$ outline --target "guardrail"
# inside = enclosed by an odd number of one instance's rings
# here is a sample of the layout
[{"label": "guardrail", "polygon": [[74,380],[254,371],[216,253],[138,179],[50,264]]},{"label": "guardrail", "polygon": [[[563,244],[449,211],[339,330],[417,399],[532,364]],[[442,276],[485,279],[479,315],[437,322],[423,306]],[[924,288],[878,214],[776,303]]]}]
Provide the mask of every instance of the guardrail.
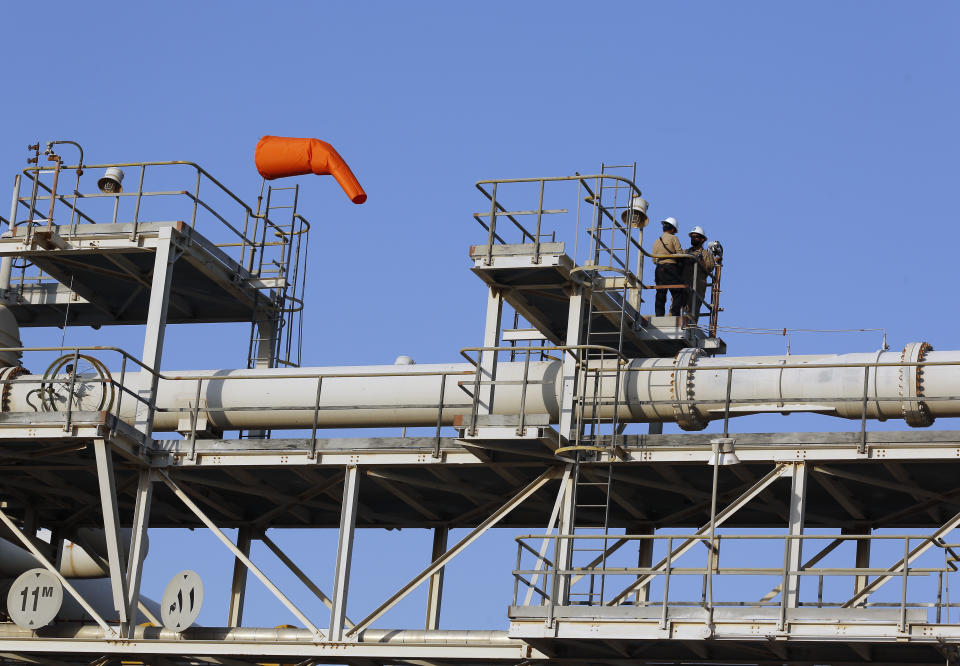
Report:
[{"label": "guardrail", "polygon": [[[513,597],[514,606],[546,606],[549,618],[559,606],[640,606],[658,608],[660,627],[666,629],[670,607],[700,607],[709,611],[721,607],[778,608],[780,628],[785,622],[790,596],[796,607],[836,608],[847,607],[900,609],[900,631],[906,630],[908,608],[932,610],[934,623],[951,623],[951,609],[960,607],[960,603],[950,601],[951,574],[957,574],[960,546],[929,535],[889,534],[842,535],[714,534],[712,538],[693,534],[604,534],[572,535],[544,534],[516,536],[517,548]],[[890,567],[851,567],[813,566],[845,543],[868,542],[904,558]],[[825,543],[807,564],[793,569],[789,564],[792,548]],[[896,601],[872,601],[868,600],[885,581],[900,582]],[[921,578],[928,582],[932,576],[936,579],[936,601],[919,601],[911,595],[910,580],[915,581],[911,592],[921,599],[935,598],[926,591],[918,593]],[[780,566],[757,566],[758,559],[775,556],[781,550],[784,557]],[[816,595],[800,596],[802,580],[816,581]],[[714,594],[714,578],[731,578],[726,593]],[[600,552],[590,562],[574,565],[576,554]],[[770,589],[759,597],[749,597],[746,590]],[[721,563],[721,551],[730,553],[730,562]],[[644,551],[648,565],[636,566]],[[576,548],[576,544],[598,545],[594,548]],[[683,597],[694,590],[696,597]],[[607,594],[610,588],[621,594]]]},{"label": "guardrail", "polygon": [[[594,286],[611,283],[610,275],[617,287],[600,286],[602,291],[622,291],[621,307],[630,301],[635,311],[639,312],[640,290],[685,288],[690,306],[684,317],[685,326],[696,327],[701,316],[708,316],[710,335],[715,337],[718,323],[720,269],[716,270],[707,284],[710,293],[700,297],[696,289],[699,264],[695,268],[689,285],[653,285],[644,283],[644,258],[657,258],[642,247],[644,227],[629,222],[632,198],[642,193],[630,179],[607,173],[575,176],[486,180],[477,182],[476,187],[491,204],[488,211],[474,213],[473,217],[487,232],[486,265],[492,264],[495,244],[532,245],[532,263],[540,264],[542,243],[572,238],[574,242],[572,257],[583,275],[582,279]],[[581,230],[587,233],[589,242],[584,248],[579,242]],[[557,207],[545,207],[546,199],[563,201]],[[506,200],[514,201],[519,198],[524,204],[508,207]],[[689,260],[689,254],[661,256]],[[560,190],[559,196],[554,193],[565,185],[576,185]],[[536,199],[536,206],[524,203]],[[530,223],[523,223],[524,218],[533,218]]]},{"label": "guardrail", "polygon": [[[25,225],[29,236],[39,226],[52,227],[60,210],[68,219],[58,224],[58,232],[65,237],[76,235],[78,224],[123,223],[132,224],[131,238],[135,236],[140,225],[146,222],[141,209],[148,200],[160,199],[172,203],[164,210],[177,213],[163,216],[153,221],[182,220],[192,228],[205,227],[201,230],[219,247],[224,249],[241,266],[253,274],[262,268],[263,249],[273,245],[292,245],[297,237],[307,232],[310,224],[299,214],[296,225],[282,225],[255,211],[238,196],[198,164],[187,161],[156,161],[101,164],[97,165],[64,165],[57,167],[29,167],[22,172],[30,184],[30,195],[22,198],[20,176],[16,178],[9,228],[16,228]],[[80,188],[82,174],[93,170],[93,179],[103,170],[111,167],[133,169],[137,171],[137,186],[121,192],[100,192],[91,187],[84,193]],[[177,168],[187,168],[193,184],[190,189],[146,190],[144,185],[148,172],[163,171],[157,180],[177,182],[183,177],[169,172]],[[68,194],[56,192],[55,184],[47,185],[40,176],[57,171],[76,173],[74,188]],[[82,204],[94,207],[101,202],[112,203],[112,211],[84,211]],[[121,201],[129,201],[132,209],[124,218],[120,216]],[[39,202],[50,202],[50,212],[41,212],[37,207]],[[17,212],[26,207],[27,217],[21,220]],[[218,224],[207,229],[205,218]],[[233,208],[231,212],[222,211],[222,205]],[[268,233],[278,240],[268,240]]]}]

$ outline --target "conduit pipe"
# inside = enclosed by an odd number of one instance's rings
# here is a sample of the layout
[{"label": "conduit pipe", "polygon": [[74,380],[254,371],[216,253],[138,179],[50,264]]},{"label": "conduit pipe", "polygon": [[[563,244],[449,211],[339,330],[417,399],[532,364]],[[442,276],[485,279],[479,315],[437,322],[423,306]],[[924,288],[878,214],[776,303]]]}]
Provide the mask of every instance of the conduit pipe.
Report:
[{"label": "conduit pipe", "polygon": [[332,175],[337,181],[354,204],[363,204],[368,197],[348,165],[339,154],[329,143],[313,138],[303,138],[283,137],[266,135],[261,138],[255,149],[255,163],[258,171],[266,180],[312,173],[318,175]]},{"label": "conduit pipe", "polygon": [[[215,627],[191,627],[181,632],[176,632],[160,627],[138,625],[135,629],[133,639],[204,641],[227,641],[273,643],[299,642],[310,643],[315,642],[315,635],[307,629],[297,628]],[[510,638],[507,631],[489,630],[378,630],[368,629],[361,633],[360,643],[469,645],[512,644],[517,641]],[[103,638],[103,631],[98,625],[86,623],[59,623],[42,629],[43,638],[62,638],[95,640]],[[0,624],[0,638],[16,638],[33,637],[33,632],[10,623]]]},{"label": "conduit pipe", "polygon": [[[960,351],[933,352],[926,343],[911,343],[901,352],[886,351],[837,355],[802,355],[705,358],[695,349],[684,349],[674,358],[635,359],[624,365],[618,383],[612,363],[604,368],[600,383],[603,400],[598,410],[600,417],[611,418],[615,408],[610,399],[618,389],[618,418],[623,422],[675,422],[687,430],[702,430],[710,420],[724,418],[729,373],[730,416],[769,412],[811,412],[858,420],[864,412],[864,387],[866,378],[866,417],[870,419],[903,419],[911,426],[929,426],[936,417],[960,417]],[[199,391],[199,417],[219,429],[310,429],[314,423],[321,428],[436,426],[441,394],[444,401],[439,423],[452,426],[455,417],[471,414],[474,367],[469,363],[402,366],[371,366],[166,372],[158,387],[157,405],[160,410],[155,416],[155,431],[184,430]],[[548,415],[553,424],[559,420],[561,363],[553,361],[529,363],[525,392],[522,385],[524,362],[499,363],[493,410],[495,414],[518,415],[522,407],[526,415]],[[9,411],[33,411],[25,396],[41,378],[25,376],[9,384]],[[132,423],[136,406],[129,396],[124,400],[121,418]],[[82,390],[96,396],[95,384],[86,384]],[[131,375],[126,382],[135,390],[138,379]],[[920,362],[928,364],[921,368],[908,364]]]}]

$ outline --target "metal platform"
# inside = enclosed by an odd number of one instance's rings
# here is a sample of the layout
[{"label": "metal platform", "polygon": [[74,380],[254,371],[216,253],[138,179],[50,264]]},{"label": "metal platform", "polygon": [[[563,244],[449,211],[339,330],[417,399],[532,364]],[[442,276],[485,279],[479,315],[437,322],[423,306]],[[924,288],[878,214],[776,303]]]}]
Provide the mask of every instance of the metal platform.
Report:
[{"label": "metal platform", "polygon": [[[165,470],[192,493],[218,525],[235,528],[251,524],[274,527],[338,527],[344,465],[358,466],[363,480],[363,506],[358,515],[357,527],[467,527],[549,469],[562,470],[563,460],[551,454],[537,425],[511,447],[508,431],[480,428],[480,435],[461,439],[425,437],[231,439],[159,440],[149,448],[141,447],[142,437],[132,428],[103,412],[77,412],[68,420],[60,414],[0,415],[0,459],[6,487],[17,491],[8,509],[19,517],[29,507],[45,525],[98,525],[98,512],[88,513],[88,521],[72,522],[74,497],[96,502],[98,478],[92,442],[107,439],[118,456],[115,466],[122,513],[129,510],[135,497],[137,471],[145,465]],[[777,467],[805,461],[813,477],[806,496],[807,527],[936,528],[960,508],[960,494],[954,483],[960,468],[960,432],[956,431],[868,433],[867,453],[860,453],[857,433],[740,434],[736,448],[742,464],[723,470],[717,481],[720,501],[732,501]],[[613,457],[615,490],[608,520],[613,528],[697,527],[709,521],[712,477],[710,435],[639,435],[626,438],[620,457]],[[725,524],[731,528],[774,528],[783,525],[789,511],[789,475],[765,486],[755,502],[743,505]],[[550,482],[504,519],[502,525],[535,529],[547,524],[558,484]],[[175,497],[158,487],[151,527],[199,527],[196,518],[182,512]],[[584,475],[602,478],[610,461],[602,458],[582,465]],[[604,518],[597,511],[583,510],[579,518],[596,523]]]},{"label": "metal platform", "polygon": [[144,324],[147,319],[156,251],[161,244],[173,243],[179,258],[173,266],[167,319],[169,323],[244,322],[267,317],[276,309],[275,299],[270,291],[282,286],[275,280],[258,278],[197,231],[183,222],[143,222],[133,223],[75,225],[71,227],[17,228],[0,236],[0,256],[29,261],[49,277],[18,281],[0,297],[0,303],[10,308],[22,326],[63,326],[64,322],[81,325],[126,324]]},{"label": "metal platform", "polygon": [[[490,287],[497,290],[520,315],[534,326],[553,344],[563,344],[568,336],[569,304],[574,285],[575,263],[565,252],[565,245],[561,242],[545,242],[538,245],[532,243],[486,246],[470,246],[470,257],[475,262],[471,270]],[[711,338],[700,328],[684,326],[678,317],[644,317],[630,304],[613,298],[609,288],[590,290],[590,284],[581,277],[575,284],[586,287],[592,301],[591,316],[582,324],[591,330],[591,338],[598,344],[616,345],[622,335],[622,353],[629,357],[654,357],[673,356],[683,348],[698,347],[717,353],[724,350],[719,340]]]}]

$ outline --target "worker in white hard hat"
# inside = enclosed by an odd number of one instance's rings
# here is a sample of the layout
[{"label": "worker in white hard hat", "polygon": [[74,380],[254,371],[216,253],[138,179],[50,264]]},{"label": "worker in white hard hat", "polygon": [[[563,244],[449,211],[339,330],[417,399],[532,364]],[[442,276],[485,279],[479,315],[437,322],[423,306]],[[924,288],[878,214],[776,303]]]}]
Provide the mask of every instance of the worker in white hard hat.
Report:
[{"label": "worker in white hard hat", "polygon": [[696,297],[689,305],[689,311],[696,318],[699,314],[700,305],[704,300],[708,276],[713,274],[716,266],[716,262],[711,251],[704,246],[707,237],[702,227],[694,226],[689,233],[691,245],[686,251],[697,261],[688,261],[687,270],[687,275],[685,283],[695,287]]},{"label": "worker in white hard hat", "polygon": [[671,296],[670,316],[680,316],[686,299],[686,291],[684,287],[684,273],[680,258],[669,256],[683,253],[682,245],[676,236],[678,229],[678,223],[675,217],[668,217],[660,222],[664,232],[654,243],[652,250],[653,260],[656,264],[655,275],[655,282],[658,287],[655,298],[655,316],[664,316],[666,311],[667,285],[677,285],[669,289]]}]

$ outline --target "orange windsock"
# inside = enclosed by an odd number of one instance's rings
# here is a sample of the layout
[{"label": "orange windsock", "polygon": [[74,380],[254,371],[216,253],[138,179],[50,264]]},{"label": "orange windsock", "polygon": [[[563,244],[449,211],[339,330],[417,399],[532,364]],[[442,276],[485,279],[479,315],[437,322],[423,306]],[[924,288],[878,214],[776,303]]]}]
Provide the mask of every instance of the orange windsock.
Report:
[{"label": "orange windsock", "polygon": [[363,204],[368,197],[351,170],[344,160],[330,144],[315,138],[299,138],[272,136],[262,136],[256,147],[255,154],[255,163],[258,171],[266,180],[312,173],[319,175],[332,175],[337,181],[354,204]]}]

